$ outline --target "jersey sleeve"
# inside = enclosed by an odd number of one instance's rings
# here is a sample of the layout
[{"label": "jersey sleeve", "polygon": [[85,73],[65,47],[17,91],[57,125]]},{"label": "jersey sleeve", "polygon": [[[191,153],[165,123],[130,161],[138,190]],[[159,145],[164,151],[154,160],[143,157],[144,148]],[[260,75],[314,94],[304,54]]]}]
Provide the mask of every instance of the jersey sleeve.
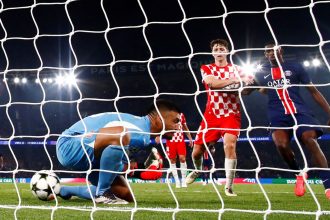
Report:
[{"label": "jersey sleeve", "polygon": [[204,82],[205,78],[212,76],[212,74],[210,68],[206,65],[202,65],[201,68],[202,82]]},{"label": "jersey sleeve", "polygon": [[186,120],[184,115],[185,114],[181,113],[181,124],[186,124]]}]

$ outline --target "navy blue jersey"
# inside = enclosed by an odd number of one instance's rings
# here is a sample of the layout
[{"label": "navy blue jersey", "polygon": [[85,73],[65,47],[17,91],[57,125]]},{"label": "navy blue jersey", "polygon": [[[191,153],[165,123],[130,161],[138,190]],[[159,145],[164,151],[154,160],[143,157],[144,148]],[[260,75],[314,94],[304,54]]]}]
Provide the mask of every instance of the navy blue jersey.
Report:
[{"label": "navy blue jersey", "polygon": [[[256,83],[260,86],[265,86],[271,89],[267,89],[268,99],[268,113],[270,118],[279,117],[282,115],[294,114],[299,113],[310,113],[309,109],[300,95],[300,86],[289,86],[293,84],[310,84],[311,81],[308,75],[300,64],[294,63],[285,62],[281,64],[283,72],[279,67],[273,67],[269,64],[263,65],[262,70],[256,73],[255,79]],[[285,82],[289,87],[287,89],[283,89]]]}]

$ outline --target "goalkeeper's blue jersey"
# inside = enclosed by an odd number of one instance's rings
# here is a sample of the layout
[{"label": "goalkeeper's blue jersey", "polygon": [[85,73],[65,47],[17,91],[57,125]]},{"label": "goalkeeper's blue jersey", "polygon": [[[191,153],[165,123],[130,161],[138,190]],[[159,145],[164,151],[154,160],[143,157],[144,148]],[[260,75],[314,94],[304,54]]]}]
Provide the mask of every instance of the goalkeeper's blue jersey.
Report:
[{"label": "goalkeeper's blue jersey", "polygon": [[90,133],[96,133],[102,128],[113,127],[123,126],[130,135],[130,140],[129,147],[141,147],[148,146],[150,142],[150,120],[148,116],[141,117],[132,115],[131,114],[112,112],[108,112],[106,113],[102,113],[89,116],[79,121],[63,132],[62,135],[72,136]]}]

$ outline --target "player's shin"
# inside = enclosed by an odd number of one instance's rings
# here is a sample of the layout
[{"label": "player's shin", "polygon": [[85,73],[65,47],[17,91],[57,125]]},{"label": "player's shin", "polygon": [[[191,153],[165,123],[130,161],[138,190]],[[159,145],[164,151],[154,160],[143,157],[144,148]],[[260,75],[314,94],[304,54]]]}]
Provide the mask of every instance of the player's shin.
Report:
[{"label": "player's shin", "polygon": [[176,164],[171,164],[170,166],[172,170],[172,174],[175,180],[176,186],[178,188],[182,187],[181,186],[180,181],[178,175]]},{"label": "player's shin", "polygon": [[182,182],[183,183],[185,183],[186,176],[187,170],[187,165],[185,161],[184,163],[180,163],[181,172]]},{"label": "player's shin", "polygon": [[199,170],[203,170],[202,169],[203,158],[201,157],[199,158],[193,158],[193,162],[195,169]]},{"label": "player's shin", "polygon": [[226,179],[226,183],[225,188],[230,189],[232,188],[233,183],[235,176],[235,172],[237,172],[233,169],[236,169],[237,163],[237,159],[231,159],[225,158],[225,167]]},{"label": "player's shin", "polygon": [[[87,199],[92,199],[93,196],[94,198],[96,194],[96,186],[90,185],[91,195],[88,188],[88,186],[61,186],[60,194],[59,196],[64,199],[70,199],[72,196],[76,196],[80,198]],[[92,193],[92,197],[91,196]]]},{"label": "player's shin", "polygon": [[112,173],[111,170],[112,171],[119,172],[123,170],[124,164],[122,163],[122,159],[124,156],[124,152],[122,147],[118,146],[107,146],[102,153],[100,163],[100,168],[101,170],[110,171],[111,172],[108,172],[100,171],[99,175],[99,179],[96,191],[96,195],[102,195],[108,190],[109,190],[111,185],[118,174],[116,173]]}]

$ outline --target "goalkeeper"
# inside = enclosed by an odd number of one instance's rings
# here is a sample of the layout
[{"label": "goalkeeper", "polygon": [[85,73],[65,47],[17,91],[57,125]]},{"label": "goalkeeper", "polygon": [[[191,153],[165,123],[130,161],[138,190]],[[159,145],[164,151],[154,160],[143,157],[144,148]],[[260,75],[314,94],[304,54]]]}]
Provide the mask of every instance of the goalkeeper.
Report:
[{"label": "goalkeeper", "polygon": [[88,199],[92,199],[89,192],[88,187],[91,191],[92,196],[96,203],[111,204],[126,204],[133,201],[133,197],[125,179],[122,175],[117,175],[124,172],[127,159],[124,150],[141,149],[149,145],[151,133],[156,135],[163,131],[173,131],[165,133],[165,137],[171,138],[175,130],[178,130],[180,119],[180,110],[171,102],[164,100],[157,100],[155,104],[149,110],[147,116],[141,117],[116,112],[108,113],[104,113],[92,115],[81,120],[62,133],[57,142],[56,149],[58,159],[63,166],[69,169],[86,171],[91,169],[96,170],[88,175],[88,179],[92,185],[86,186],[62,187],[59,196],[66,199],[76,196]]}]

